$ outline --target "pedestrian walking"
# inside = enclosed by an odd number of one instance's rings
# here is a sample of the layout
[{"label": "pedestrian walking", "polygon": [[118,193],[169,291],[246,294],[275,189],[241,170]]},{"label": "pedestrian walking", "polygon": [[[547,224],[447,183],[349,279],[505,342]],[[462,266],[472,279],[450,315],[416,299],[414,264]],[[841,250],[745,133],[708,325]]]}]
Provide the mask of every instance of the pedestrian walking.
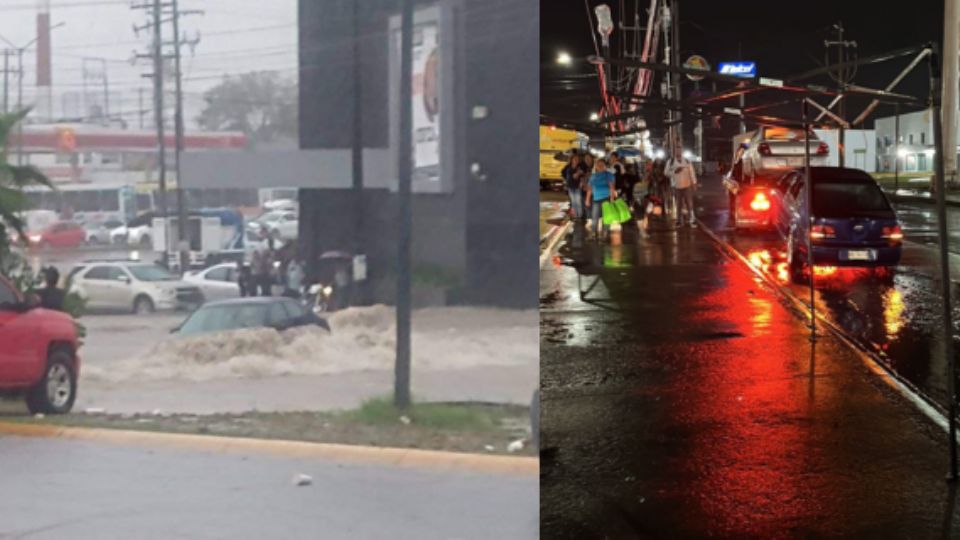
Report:
[{"label": "pedestrian walking", "polygon": [[623,197],[625,190],[625,178],[626,172],[625,165],[617,152],[611,152],[610,156],[610,160],[608,168],[614,175],[615,181],[615,189],[618,195],[619,196]]},{"label": "pedestrian walking", "polygon": [[694,192],[697,187],[697,179],[693,164],[682,156],[681,150],[677,147],[674,157],[667,164],[667,170],[670,175],[671,181],[675,196],[677,213],[676,220],[677,227],[684,226],[684,215],[686,215],[687,224],[691,227],[696,227],[694,204]]},{"label": "pedestrian walking", "polygon": [[303,282],[305,274],[302,266],[295,256],[288,263],[285,272],[285,285],[284,296],[296,299],[300,297]]},{"label": "pedestrian walking", "polygon": [[567,190],[574,219],[579,220],[584,217],[584,212],[582,186],[586,173],[581,166],[581,158],[578,154],[574,153],[562,171],[562,175],[565,181],[565,185]]},{"label": "pedestrian walking", "polygon": [[252,268],[254,287],[250,294],[254,296],[258,294],[261,296],[271,296],[272,276],[271,277],[272,267],[272,257],[269,251],[259,250],[254,252],[251,264]]},{"label": "pedestrian walking", "polygon": [[251,268],[242,261],[237,261],[237,282],[239,289],[240,297],[256,296],[256,286],[253,282]]},{"label": "pedestrian walking", "polygon": [[[600,239],[600,226],[602,214],[602,207],[603,203],[616,198],[615,184],[615,177],[606,167],[606,161],[603,159],[596,160],[595,170],[589,180],[587,188],[586,205],[591,208],[591,212],[593,224],[593,231],[596,239]],[[604,225],[604,232],[609,234],[609,226]]]}]

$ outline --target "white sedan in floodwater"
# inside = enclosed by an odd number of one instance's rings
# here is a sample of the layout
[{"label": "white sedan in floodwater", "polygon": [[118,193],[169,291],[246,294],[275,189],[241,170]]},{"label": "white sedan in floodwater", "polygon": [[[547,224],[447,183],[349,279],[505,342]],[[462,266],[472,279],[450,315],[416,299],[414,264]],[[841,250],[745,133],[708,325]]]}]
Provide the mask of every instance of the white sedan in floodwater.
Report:
[{"label": "white sedan in floodwater", "polygon": [[205,298],[209,301],[225,300],[240,297],[239,286],[237,282],[237,263],[222,263],[202,270],[189,272],[184,276],[183,280],[200,288]]}]

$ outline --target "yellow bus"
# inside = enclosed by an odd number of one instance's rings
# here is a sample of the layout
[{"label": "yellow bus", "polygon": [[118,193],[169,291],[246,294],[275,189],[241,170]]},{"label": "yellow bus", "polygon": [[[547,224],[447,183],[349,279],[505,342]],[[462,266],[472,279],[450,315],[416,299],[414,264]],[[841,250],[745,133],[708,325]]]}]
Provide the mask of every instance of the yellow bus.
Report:
[{"label": "yellow bus", "polygon": [[550,126],[540,125],[540,183],[541,189],[547,189],[554,186],[562,186],[563,180],[561,172],[566,163],[566,159],[557,159],[557,153],[569,154],[570,149],[585,150],[587,141],[586,135],[571,130]]}]

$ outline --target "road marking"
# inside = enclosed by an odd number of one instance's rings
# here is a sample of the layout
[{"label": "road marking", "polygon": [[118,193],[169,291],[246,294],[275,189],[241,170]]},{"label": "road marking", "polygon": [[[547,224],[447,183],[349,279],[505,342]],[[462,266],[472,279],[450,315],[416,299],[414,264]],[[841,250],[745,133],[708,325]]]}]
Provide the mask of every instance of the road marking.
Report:
[{"label": "road marking", "polygon": [[[838,326],[823,315],[814,311],[816,318],[837,338],[856,354],[872,372],[880,377],[886,384],[912,404],[931,421],[948,432],[948,418],[910,383],[891,371],[879,360],[866,350]],[[722,251],[740,262],[768,285],[772,290],[790,301],[809,319],[812,310],[787,288],[776,282],[773,278],[754,266],[737,250],[698,219],[700,226],[709,237],[721,247]],[[960,440],[960,432],[957,439]]]},{"label": "road marking", "polygon": [[45,424],[0,422],[0,434],[28,437],[40,437],[95,441],[106,443],[205,451],[220,453],[258,453],[285,457],[326,459],[331,461],[450,472],[460,471],[521,476],[539,476],[539,459],[535,457],[488,455],[426,450],[278,440],[109,429],[103,428],[68,427]]},{"label": "road marking", "polygon": [[548,244],[540,256],[540,263],[539,268],[542,269],[546,263],[561,238],[564,237],[572,222],[568,221],[561,226],[554,226],[553,237],[549,240]]}]

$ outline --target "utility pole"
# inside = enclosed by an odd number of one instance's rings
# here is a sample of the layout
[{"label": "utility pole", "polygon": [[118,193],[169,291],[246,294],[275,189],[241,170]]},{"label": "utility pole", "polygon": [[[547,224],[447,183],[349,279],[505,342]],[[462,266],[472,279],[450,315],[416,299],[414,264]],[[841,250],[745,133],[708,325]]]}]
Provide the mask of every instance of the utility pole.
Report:
[{"label": "utility pole", "polygon": [[[353,243],[353,255],[355,259],[364,255],[364,243],[363,239],[365,218],[363,210],[364,206],[363,195],[364,174],[363,163],[363,122],[362,84],[360,24],[360,2],[354,1],[353,6],[353,86],[352,93],[353,97],[352,126],[352,183],[354,204]],[[354,304],[361,302],[360,293],[361,287],[354,276],[352,283]]]},{"label": "utility pole", "polygon": [[[739,133],[742,134],[746,133],[746,127],[745,122],[743,116],[743,111],[745,108],[745,93],[741,92],[739,96],[739,105],[741,113],[740,116],[739,129]],[[742,46],[742,42],[738,42],[738,61],[743,61]]]},{"label": "utility pole", "polygon": [[942,117],[943,131],[942,136],[943,152],[944,180],[947,187],[957,187],[957,140],[958,122],[957,118],[960,101],[958,97],[958,80],[960,80],[960,64],[958,64],[960,53],[960,8],[958,8],[958,0],[944,0],[945,11],[944,16],[944,37],[943,60],[944,64],[942,81],[943,87]]},{"label": "utility pole", "polygon": [[5,114],[9,112],[9,72],[10,74],[9,62],[11,51],[5,48],[3,52],[4,56],[4,67],[3,74],[4,72],[3,93],[3,110]]},{"label": "utility pole", "polygon": [[181,44],[188,44],[193,48],[199,41],[199,37],[192,41],[188,41],[180,35],[179,21],[181,16],[192,14],[202,14],[202,11],[179,11],[179,0],[171,0],[171,12],[174,38],[173,42],[174,50],[175,92],[175,173],[177,184],[178,230],[180,261],[181,272],[186,272],[189,268],[190,247],[187,230],[188,213],[185,198],[185,190],[181,173],[181,156],[184,146],[183,95],[182,89]]},{"label": "utility pole", "polygon": [[[23,88],[23,60],[24,48],[17,49],[18,63],[17,71],[18,75],[17,112],[23,109],[23,96],[22,92]],[[17,164],[22,166],[23,162],[23,126],[25,119],[17,123],[18,139]]]},{"label": "utility pole", "polygon": [[[680,0],[673,0],[672,5],[673,47],[672,51],[673,55],[672,64],[676,67],[681,67],[680,58]],[[676,143],[679,147],[679,151],[683,153],[683,110],[677,111],[677,122],[675,126],[676,132]],[[675,82],[674,99],[679,102],[682,101],[682,82],[683,76],[678,74],[675,78]]]},{"label": "utility pole", "polygon": [[153,2],[131,6],[135,9],[152,10],[151,17],[152,21],[142,26],[135,27],[136,32],[147,29],[152,29],[153,39],[151,54],[138,56],[152,59],[153,65],[153,73],[144,76],[153,79],[155,119],[158,143],[157,150],[159,195],[158,202],[160,213],[166,228],[164,239],[164,253],[163,260],[165,265],[169,264],[168,258],[170,250],[169,234],[170,230],[168,223],[166,173],[166,150],[164,120],[164,78],[162,30],[162,5],[160,0],[151,0]]},{"label": "utility pole", "polygon": [[394,404],[399,409],[404,410],[410,408],[411,330],[411,303],[412,185],[412,85],[413,65],[412,61],[414,0],[401,0],[401,22],[400,103],[398,163],[398,258],[396,322],[396,354]]},{"label": "utility pole", "polygon": [[[824,40],[827,58],[826,65],[832,65],[829,59],[831,47],[838,47],[838,64],[842,66],[838,68],[836,73],[830,76],[840,85],[840,100],[838,106],[838,116],[845,121],[845,108],[846,98],[845,93],[856,72],[856,67],[842,67],[844,63],[855,56],[848,54],[848,49],[857,49],[857,41],[847,41],[843,40],[844,29],[841,21],[833,26],[837,34],[837,40]],[[838,139],[838,166],[845,167],[845,129],[841,123],[839,128]]]},{"label": "utility pole", "polygon": [[144,129],[144,117],[145,113],[144,106],[144,90],[141,86],[138,90],[138,107],[139,127],[140,131]]}]

